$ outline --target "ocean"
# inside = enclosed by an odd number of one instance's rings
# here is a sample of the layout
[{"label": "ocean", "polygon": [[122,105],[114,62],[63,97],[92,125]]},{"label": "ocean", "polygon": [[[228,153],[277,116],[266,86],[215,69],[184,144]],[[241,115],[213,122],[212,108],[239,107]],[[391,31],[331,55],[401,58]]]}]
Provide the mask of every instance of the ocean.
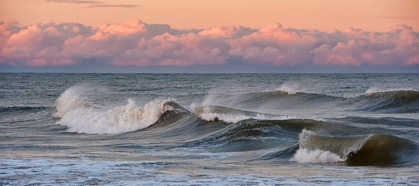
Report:
[{"label": "ocean", "polygon": [[0,185],[278,185],[370,185],[419,184],[419,74],[63,74],[41,73],[0,73]]}]

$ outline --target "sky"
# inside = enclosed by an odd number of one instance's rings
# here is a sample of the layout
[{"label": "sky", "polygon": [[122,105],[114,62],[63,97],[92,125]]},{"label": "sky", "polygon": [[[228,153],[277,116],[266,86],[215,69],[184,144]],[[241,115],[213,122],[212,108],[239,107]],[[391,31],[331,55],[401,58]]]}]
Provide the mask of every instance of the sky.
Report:
[{"label": "sky", "polygon": [[92,0],[0,0],[0,72],[197,72],[201,73],[210,72],[327,72],[419,72],[419,0],[257,0]]}]

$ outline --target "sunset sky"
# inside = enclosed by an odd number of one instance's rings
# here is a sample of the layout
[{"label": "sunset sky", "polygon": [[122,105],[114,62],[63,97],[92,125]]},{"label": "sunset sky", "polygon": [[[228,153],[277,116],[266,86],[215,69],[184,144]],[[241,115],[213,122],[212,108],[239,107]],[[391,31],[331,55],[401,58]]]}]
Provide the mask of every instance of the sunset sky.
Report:
[{"label": "sunset sky", "polygon": [[0,67],[0,71],[61,71],[65,68],[75,72],[87,69],[101,69],[106,72],[123,71],[129,68],[167,72],[189,71],[206,72],[224,72],[226,68],[236,72],[251,72],[254,68],[258,72],[281,72],[289,70],[299,72],[310,72],[310,69],[324,69],[355,72],[382,71],[419,72],[419,0],[277,0],[159,0],[0,0]]}]

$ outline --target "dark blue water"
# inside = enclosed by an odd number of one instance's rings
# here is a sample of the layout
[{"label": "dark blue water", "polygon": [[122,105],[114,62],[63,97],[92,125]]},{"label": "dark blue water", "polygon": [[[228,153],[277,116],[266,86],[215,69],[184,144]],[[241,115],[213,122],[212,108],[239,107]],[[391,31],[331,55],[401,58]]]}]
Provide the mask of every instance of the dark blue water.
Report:
[{"label": "dark blue water", "polygon": [[413,74],[0,74],[0,184],[11,185],[39,184],[68,185],[88,184],[113,185],[185,185],[196,184],[200,185],[321,184],[377,184],[418,183],[419,137],[419,74]]}]

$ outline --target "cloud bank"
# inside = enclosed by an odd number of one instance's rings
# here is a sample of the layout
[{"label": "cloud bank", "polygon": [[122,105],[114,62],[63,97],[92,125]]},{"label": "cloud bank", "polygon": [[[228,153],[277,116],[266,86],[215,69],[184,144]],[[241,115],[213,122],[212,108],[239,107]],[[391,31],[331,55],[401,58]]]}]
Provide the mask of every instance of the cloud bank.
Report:
[{"label": "cloud bank", "polygon": [[105,24],[95,27],[88,26],[76,23],[66,23],[58,24],[51,22],[40,23],[24,27],[19,26],[17,22],[10,22],[0,23],[0,64],[16,66],[58,66],[79,65],[91,63],[106,66],[178,66],[201,65],[223,65],[231,63],[240,64],[262,64],[275,66],[308,64],[319,65],[357,66],[362,65],[419,65],[419,33],[405,25],[392,26],[383,32],[370,32],[359,29],[350,28],[346,30],[333,30],[329,31],[284,29],[281,24],[275,24],[259,29],[253,29],[241,26],[228,26],[199,30],[178,30],[163,24],[147,24],[137,19],[123,23],[117,24]]}]

